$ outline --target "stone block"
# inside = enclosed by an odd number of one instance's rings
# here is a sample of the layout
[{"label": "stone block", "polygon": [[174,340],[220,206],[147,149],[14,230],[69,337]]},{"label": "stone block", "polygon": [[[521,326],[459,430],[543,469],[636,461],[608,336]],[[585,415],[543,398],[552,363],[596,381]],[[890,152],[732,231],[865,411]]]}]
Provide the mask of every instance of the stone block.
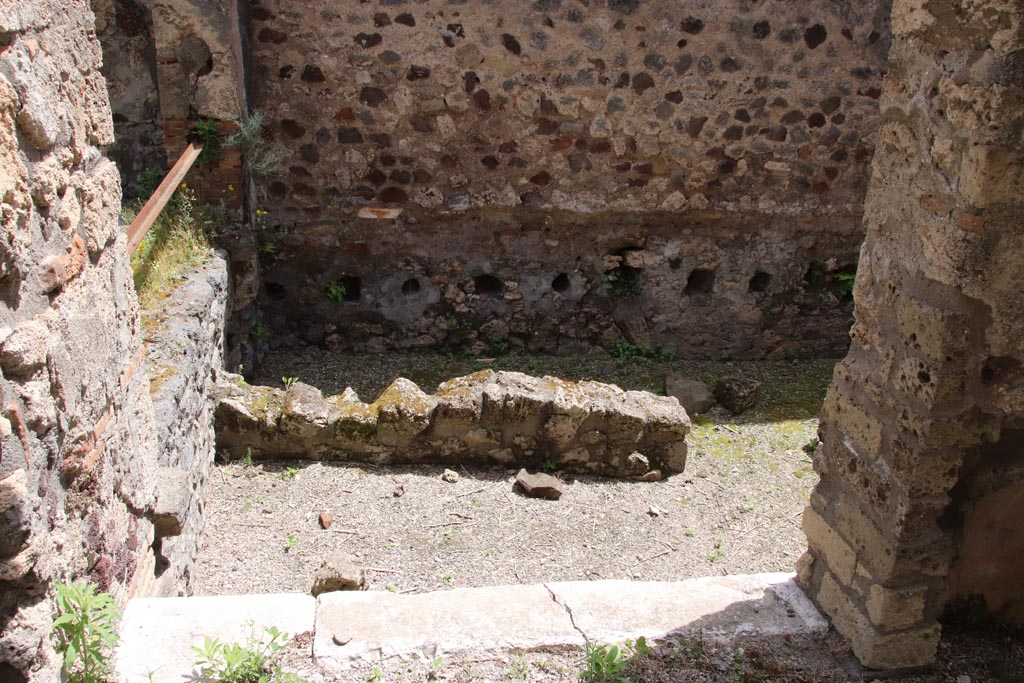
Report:
[{"label": "stone block", "polygon": [[57,114],[54,110],[54,102],[60,102],[58,98],[46,96],[50,93],[33,88],[28,90],[22,102],[22,107],[17,116],[18,127],[36,150],[46,150],[52,147],[57,141],[60,131],[60,123]]},{"label": "stone block", "polygon": [[948,570],[952,555],[952,548],[948,539],[937,533],[923,539],[915,539],[913,543],[899,543],[891,536],[891,528],[884,529],[857,503],[845,498],[840,501],[835,518],[835,527],[849,543],[856,553],[859,562],[864,564],[875,578],[882,583],[888,583],[894,580],[925,576],[944,576]]},{"label": "stone block", "polygon": [[950,363],[937,363],[924,358],[906,356],[897,362],[893,369],[892,384],[898,391],[921,402],[927,406],[942,407],[958,405],[965,402],[965,384],[967,380],[965,372],[957,365]]},{"label": "stone block", "polygon": [[366,578],[364,570],[356,564],[355,560],[348,553],[336,551],[327,556],[314,574],[310,591],[312,596],[317,596],[323,593],[337,591],[366,590]]},{"label": "stone block", "polygon": [[905,294],[899,301],[897,312],[900,340],[907,347],[927,357],[933,361],[943,361],[949,357],[960,358],[967,352],[969,340],[969,322],[967,316],[957,312],[944,309],[920,298]]},{"label": "stone block", "polygon": [[311,595],[293,594],[238,595],[133,599],[128,602],[121,622],[120,641],[115,660],[116,680],[125,683],[176,683],[193,678],[195,655],[193,648],[202,645],[206,637],[217,639],[227,644],[244,643],[248,636],[263,637],[265,629],[274,627],[291,636],[313,631],[316,600]]},{"label": "stone block", "polygon": [[430,423],[431,417],[438,401],[434,396],[424,393],[415,383],[403,378],[398,378],[384,391],[374,404],[378,410],[377,419],[377,438],[382,446],[403,448],[408,446],[413,438],[426,431]]},{"label": "stone block", "polygon": [[443,383],[436,396],[426,394],[410,381],[399,378],[372,404],[362,403],[352,391],[324,399],[316,389],[297,383],[285,391],[247,385],[240,377],[222,374],[218,381],[216,417],[218,448],[241,458],[251,449],[254,455],[333,457],[354,455],[380,462],[421,462],[430,458],[467,463],[535,465],[541,454],[571,470],[598,473],[606,476],[661,477],[664,472],[681,472],[686,463],[689,418],[675,399],[641,392],[627,392],[615,386],[596,382],[570,382],[551,377],[537,378],[517,373],[487,371]]},{"label": "stone block", "polygon": [[894,632],[879,631],[873,627],[867,616],[846,591],[838,584],[832,576],[826,573],[817,596],[817,603],[832,620],[834,626],[849,642],[857,658],[865,667],[877,669],[899,669],[923,666],[933,663],[940,635],[940,627],[933,619],[920,624],[916,628]]},{"label": "stone block", "polygon": [[431,437],[444,438],[462,433],[475,427],[480,419],[483,389],[493,376],[493,371],[485,370],[466,376],[452,379],[442,383],[434,394],[438,400],[431,429]]},{"label": "stone block", "polygon": [[[40,263],[39,271],[40,283],[45,292],[51,292],[62,287],[81,272],[87,260],[87,255],[84,243],[81,237],[75,234],[65,252],[61,254],[55,254],[45,257]],[[71,203],[67,199],[61,203],[62,208],[67,204]]]},{"label": "stone block", "polygon": [[31,534],[31,523],[33,515],[32,505],[26,486],[26,473],[24,469],[18,469],[0,481],[0,556],[12,556],[21,550]]},{"label": "stone block", "polygon": [[880,454],[884,429],[883,421],[871,415],[842,394],[836,391],[829,391],[822,409],[821,422],[836,426],[843,436],[843,443],[857,456],[870,460],[876,459]]},{"label": "stone block", "polygon": [[184,470],[172,467],[162,467],[157,473],[155,484],[155,500],[153,512],[153,521],[156,537],[163,537],[177,536],[181,534],[183,526],[187,523],[192,494],[188,473]]},{"label": "stone block", "polygon": [[688,379],[674,375],[666,376],[665,385],[666,395],[676,398],[689,415],[704,413],[711,409],[716,403],[715,399],[707,385],[703,382]]},{"label": "stone block", "polygon": [[889,631],[912,627],[925,621],[926,596],[930,586],[894,589],[889,589],[873,583],[869,590],[866,602],[867,613],[872,623],[878,628]]},{"label": "stone block", "polygon": [[312,444],[319,441],[328,423],[331,407],[330,403],[324,399],[319,389],[300,382],[295,382],[285,389],[284,402],[279,427],[283,435],[298,442]]},{"label": "stone block", "polygon": [[817,552],[829,571],[836,575],[844,585],[852,585],[857,563],[857,556],[853,549],[813,507],[806,506],[803,517],[803,528],[808,540],[811,549]]},{"label": "stone block", "polygon": [[1024,194],[1024,156],[1020,150],[989,145],[972,145],[966,150],[960,170],[959,189],[962,197],[976,207],[986,208],[1002,204],[1018,203]]},{"label": "stone block", "polygon": [[1021,608],[1024,595],[1024,535],[1024,481],[1004,481],[993,491],[972,501],[966,510],[958,556],[949,577],[949,591],[951,595],[984,595],[988,609],[1020,623],[1024,622],[1024,612]]}]

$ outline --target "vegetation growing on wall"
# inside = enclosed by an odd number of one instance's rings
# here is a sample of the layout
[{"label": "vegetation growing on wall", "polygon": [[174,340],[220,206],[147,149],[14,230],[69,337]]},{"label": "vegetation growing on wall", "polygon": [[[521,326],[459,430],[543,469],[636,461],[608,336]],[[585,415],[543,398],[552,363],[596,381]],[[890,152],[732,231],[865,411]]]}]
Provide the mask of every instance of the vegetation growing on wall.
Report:
[{"label": "vegetation growing on wall", "polygon": [[[152,310],[162,300],[168,296],[183,273],[204,263],[211,250],[210,238],[217,223],[217,211],[199,200],[195,190],[182,183],[173,197],[156,220],[131,259],[134,283],[143,310]],[[125,208],[125,219],[129,221],[141,207],[141,201],[132,204]]]}]

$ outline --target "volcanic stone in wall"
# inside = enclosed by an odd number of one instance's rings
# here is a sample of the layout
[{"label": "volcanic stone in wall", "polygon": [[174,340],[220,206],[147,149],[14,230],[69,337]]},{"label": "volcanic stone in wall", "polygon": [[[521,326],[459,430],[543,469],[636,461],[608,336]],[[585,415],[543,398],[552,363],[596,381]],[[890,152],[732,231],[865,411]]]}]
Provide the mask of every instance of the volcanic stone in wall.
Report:
[{"label": "volcanic stone in wall", "polygon": [[73,579],[91,582],[123,603],[129,595],[149,593],[154,583],[153,525],[150,518],[155,494],[156,446],[148,380],[141,366],[142,339],[125,240],[118,228],[121,194],[117,169],[102,153],[115,139],[91,8],[85,0],[35,0],[6,5],[0,12],[0,265],[0,536],[0,609],[4,625],[0,633],[0,679],[46,683],[60,678],[61,663],[54,651],[52,636],[54,583]]},{"label": "volcanic stone in wall", "polygon": [[[272,182],[284,182],[286,191],[268,206],[270,223],[334,219],[367,202],[458,208],[519,205],[542,173],[550,178],[533,202],[576,211],[656,211],[672,193],[706,197],[713,205],[731,210],[750,204],[760,211],[826,213],[851,210],[862,202],[878,114],[877,100],[889,42],[888,2],[836,3],[725,0],[698,8],[651,1],[581,7],[564,3],[521,3],[508,0],[452,6],[442,0],[426,0],[411,7],[363,5],[343,13],[324,0],[296,5],[278,0],[258,0],[251,11],[256,105],[272,121],[273,147],[285,160],[300,160],[299,149],[324,131],[317,158],[261,183],[261,197],[268,198]],[[421,180],[370,181],[393,161]],[[300,121],[306,132],[296,137],[286,122]],[[298,182],[315,190],[295,192]]]}]

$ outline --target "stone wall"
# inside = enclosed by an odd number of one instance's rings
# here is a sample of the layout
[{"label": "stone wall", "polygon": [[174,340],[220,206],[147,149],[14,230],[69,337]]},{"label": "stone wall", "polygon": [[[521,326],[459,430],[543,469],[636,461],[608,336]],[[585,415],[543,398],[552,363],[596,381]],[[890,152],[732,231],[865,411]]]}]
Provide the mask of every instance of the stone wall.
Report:
[{"label": "stone wall", "polygon": [[246,385],[238,375],[226,375],[220,383],[217,413],[217,450],[231,457],[291,457],[389,463],[440,463],[547,468],[650,480],[684,470],[690,420],[676,399],[595,382],[572,383],[551,377],[535,378],[520,373],[483,371],[443,383],[434,395],[425,394],[411,381],[399,378],[372,404],[362,403],[352,390],[325,399],[316,388],[296,382],[284,390]]},{"label": "stone wall", "polygon": [[1024,249],[1024,8],[1018,0],[915,2],[899,0],[893,10],[894,42],[865,213],[867,236],[860,258],[851,351],[836,371],[824,408],[815,468],[822,476],[803,519],[811,550],[800,563],[800,580],[867,667],[898,668],[932,662],[941,631],[937,619],[950,597],[982,595],[993,611],[1019,619],[1024,615],[1024,588],[1019,565],[1024,552],[1021,518],[1024,483],[1024,296],[1020,267]]},{"label": "stone wall", "polygon": [[138,0],[91,0],[91,6],[96,16],[96,33],[103,49],[103,63],[101,69],[106,81],[113,116],[115,141],[107,150],[108,156],[119,166],[125,195],[136,196],[142,191],[139,185],[145,173],[151,169],[161,171],[167,167],[162,131],[159,122],[159,98],[156,85],[155,49],[150,12]]},{"label": "stone wall", "polygon": [[199,535],[202,530],[206,488],[215,453],[214,408],[214,373],[224,367],[224,327],[228,318],[229,291],[227,265],[223,254],[218,254],[187,277],[161,305],[160,310],[145,314],[142,322],[148,328],[146,362],[154,411],[158,444],[155,509],[157,584],[153,592],[159,595],[191,595]]},{"label": "stone wall", "polygon": [[117,229],[121,195],[117,167],[101,151],[115,141],[106,84],[100,70],[101,52],[87,0],[39,0],[0,3],[0,260],[0,678],[6,681],[56,681],[59,667],[49,639],[54,581],[87,578],[121,599],[150,592],[154,577],[152,510],[157,447],[146,374],[142,370],[142,338],[124,238]]},{"label": "stone wall", "polygon": [[[255,0],[250,8],[255,102],[272,123],[267,138],[285,161],[281,174],[258,182],[258,205],[263,209],[266,295],[275,338],[378,349],[465,343],[494,337],[537,350],[571,350],[624,337],[634,342],[656,342],[690,355],[761,356],[803,346],[822,354],[844,350],[850,311],[844,278],[853,272],[862,232],[861,208],[878,119],[878,99],[889,40],[889,2],[837,3],[724,1],[691,5],[654,2],[487,2],[361,3],[344,9],[323,0],[301,3]],[[380,219],[374,208],[402,209],[400,217]],[[332,282],[345,285],[343,295],[327,297]]]}]

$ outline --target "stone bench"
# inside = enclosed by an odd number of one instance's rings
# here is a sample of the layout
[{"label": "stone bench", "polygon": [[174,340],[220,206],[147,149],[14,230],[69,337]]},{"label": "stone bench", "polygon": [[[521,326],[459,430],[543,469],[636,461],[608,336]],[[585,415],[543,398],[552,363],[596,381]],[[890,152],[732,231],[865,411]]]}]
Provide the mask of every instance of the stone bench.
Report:
[{"label": "stone bench", "polygon": [[216,421],[218,450],[228,457],[336,459],[380,463],[470,464],[492,466],[521,466],[622,477],[655,479],[684,470],[690,419],[676,399],[591,381],[571,382],[551,377],[538,378],[519,373],[484,371],[444,382],[433,395],[424,393],[408,379],[398,378],[372,403],[363,403],[351,389],[326,399],[317,388],[296,382],[285,390],[248,384],[238,375],[222,374],[219,382]]}]

